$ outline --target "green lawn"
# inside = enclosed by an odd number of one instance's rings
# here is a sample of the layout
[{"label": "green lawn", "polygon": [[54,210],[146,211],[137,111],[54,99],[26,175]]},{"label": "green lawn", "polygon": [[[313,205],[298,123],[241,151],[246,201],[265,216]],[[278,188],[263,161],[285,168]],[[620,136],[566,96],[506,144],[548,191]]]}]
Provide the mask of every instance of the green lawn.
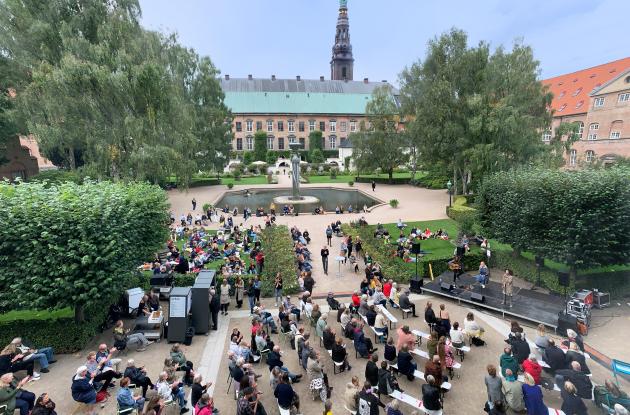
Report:
[{"label": "green lawn", "polygon": [[[347,183],[350,181],[355,181],[356,175],[337,175],[336,179],[331,179],[329,174],[324,175],[317,175],[307,176],[310,183]],[[401,172],[399,173],[394,173],[392,178],[399,179],[411,179],[411,172]],[[372,174],[370,175],[360,175],[360,177],[369,179],[374,178],[378,178],[385,179],[389,178],[387,174]],[[426,175],[426,172],[416,172],[416,180]]]},{"label": "green lawn", "polygon": [[355,177],[352,175],[337,175],[336,179],[331,179],[329,175],[323,175],[319,176],[306,176],[310,183],[347,183],[350,181],[354,181]]},{"label": "green lawn", "polygon": [[241,180],[236,180],[232,177],[222,177],[221,180],[222,185],[226,185],[230,183],[237,185],[252,185],[267,184],[267,177],[263,175],[258,176],[246,177],[241,177]]},{"label": "green lawn", "polygon": [[74,315],[74,311],[70,308],[59,309],[50,311],[46,310],[23,310],[11,311],[4,314],[0,314],[0,322],[5,322],[17,320],[48,320],[60,318],[72,318]]}]

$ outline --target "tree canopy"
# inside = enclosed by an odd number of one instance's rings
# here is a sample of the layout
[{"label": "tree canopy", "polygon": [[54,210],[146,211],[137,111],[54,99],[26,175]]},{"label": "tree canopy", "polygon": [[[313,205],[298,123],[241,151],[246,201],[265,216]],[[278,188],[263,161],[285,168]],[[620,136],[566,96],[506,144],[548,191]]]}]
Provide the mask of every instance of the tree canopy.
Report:
[{"label": "tree canopy", "polygon": [[606,169],[588,169],[579,171],[529,170],[515,170],[497,173],[485,178],[479,189],[477,201],[484,236],[509,244],[517,250],[527,250],[570,266],[572,270],[597,266],[628,263],[630,255],[630,171],[626,166]]},{"label": "tree canopy", "polygon": [[254,135],[254,148],[253,153],[254,161],[265,161],[267,153],[267,133],[262,130],[257,130]]},{"label": "tree canopy", "polygon": [[550,124],[550,115],[547,109],[551,102],[551,96],[537,79],[539,72],[539,63],[534,58],[530,47],[516,43],[509,52],[500,47],[491,54],[488,43],[480,42],[476,47],[468,47],[467,36],[462,30],[454,30],[430,41],[425,59],[404,70],[401,75],[401,99],[404,112],[412,120],[407,127],[412,144],[418,151],[420,159],[425,165],[443,164],[452,172],[455,185],[465,192],[473,178],[481,178],[484,174],[502,170],[529,163],[548,150],[541,142],[541,131]]},{"label": "tree canopy", "polygon": [[221,168],[229,155],[231,129],[230,115],[223,102],[224,97],[217,78],[218,72],[210,60],[179,44],[175,35],[168,36],[145,30],[138,23],[140,9],[137,0],[87,0],[79,2],[64,0],[5,0],[0,5],[0,55],[5,59],[6,71],[13,74],[9,87],[16,91],[18,114],[13,118],[29,120],[19,133],[33,133],[38,140],[43,153],[53,161],[69,169],[83,167],[93,176],[158,181],[175,175],[180,183],[187,184],[194,172]]},{"label": "tree canopy", "polygon": [[165,193],[156,186],[143,183],[122,184],[107,181],[99,182],[88,181],[81,185],[72,182],[48,185],[43,182],[12,184],[0,181],[0,205],[4,207],[0,222],[2,233],[0,240],[0,312],[15,309],[47,309],[73,307],[80,321],[82,309],[88,304],[111,299],[120,294],[134,269],[158,250],[168,236],[168,206]]},{"label": "tree canopy", "polygon": [[379,169],[384,173],[388,174],[391,181],[394,169],[409,160],[407,150],[408,144],[404,134],[397,130],[400,113],[389,86],[385,85],[375,89],[370,100],[366,106],[366,114],[369,125],[362,122],[359,132],[350,135],[353,147],[353,156],[358,172],[364,172]]}]

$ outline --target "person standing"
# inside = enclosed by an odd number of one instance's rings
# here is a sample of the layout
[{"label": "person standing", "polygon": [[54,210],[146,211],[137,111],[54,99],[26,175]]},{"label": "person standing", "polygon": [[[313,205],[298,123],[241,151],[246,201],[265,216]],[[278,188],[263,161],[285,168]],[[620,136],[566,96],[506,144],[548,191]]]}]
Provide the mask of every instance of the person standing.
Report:
[{"label": "person standing", "polygon": [[324,245],[321,250],[322,264],[323,264],[324,274],[328,276],[328,263],[329,251],[327,245]]},{"label": "person standing", "polygon": [[216,292],[216,291],[213,287],[210,291],[211,298],[210,299],[209,307],[211,315],[212,323],[212,330],[218,330],[218,314],[221,307],[219,297]]},{"label": "person standing", "polygon": [[349,259],[352,254],[353,248],[353,242],[352,237],[350,234],[347,239],[347,256]]},{"label": "person standing", "polygon": [[491,410],[494,406],[494,402],[503,401],[504,399],[502,388],[502,382],[501,377],[497,376],[497,368],[491,364],[487,366],[487,374],[484,379],[485,384],[487,392],[487,407]]},{"label": "person standing", "polygon": [[227,279],[223,279],[222,283],[220,286],[220,304],[221,314],[223,315],[227,315],[228,313],[228,308],[230,300],[229,295],[230,286],[227,282]]},{"label": "person standing", "polygon": [[375,191],[376,183],[373,179],[371,183],[371,184],[373,192]]},{"label": "person standing", "polygon": [[254,286],[253,284],[254,290],[255,300],[256,302],[260,302],[260,298],[262,286],[262,283],[260,279],[260,275],[256,275],[254,279]]},{"label": "person standing", "polygon": [[275,278],[274,283],[275,304],[276,308],[280,302],[281,305],[282,301],[282,296],[283,282],[282,277],[280,272],[278,272]]},{"label": "person standing", "polygon": [[[513,285],[513,275],[511,269],[506,269],[504,275],[503,273],[502,282],[503,300],[502,305],[509,305],[510,309],[512,307]],[[508,302],[509,299],[509,304]]]},{"label": "person standing", "polygon": [[332,236],[333,232],[331,226],[329,225],[326,229],[325,233],[326,233],[327,242],[328,246],[332,246]]},{"label": "person standing", "polygon": [[244,282],[240,276],[237,276],[235,283],[235,290],[236,308],[239,309],[242,307],[244,294]]},{"label": "person standing", "polygon": [[197,209],[196,208],[197,202],[195,198],[193,198],[192,201],[192,209],[193,211]]}]

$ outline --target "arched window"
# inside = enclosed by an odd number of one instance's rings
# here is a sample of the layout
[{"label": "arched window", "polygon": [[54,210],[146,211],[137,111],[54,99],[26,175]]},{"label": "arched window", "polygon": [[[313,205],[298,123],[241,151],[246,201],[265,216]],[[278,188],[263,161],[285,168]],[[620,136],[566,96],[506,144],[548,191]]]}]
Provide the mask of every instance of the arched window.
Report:
[{"label": "arched window", "polygon": [[329,138],[329,147],[332,151],[333,150],[337,148],[337,138],[335,135],[331,135]]},{"label": "arched window", "polygon": [[591,163],[594,159],[595,158],[595,154],[593,150],[587,150],[586,153],[586,161],[587,163]]},{"label": "arched window", "polygon": [[621,136],[621,132],[623,129],[623,121],[621,120],[617,120],[612,122],[609,138],[612,139],[619,139]]}]

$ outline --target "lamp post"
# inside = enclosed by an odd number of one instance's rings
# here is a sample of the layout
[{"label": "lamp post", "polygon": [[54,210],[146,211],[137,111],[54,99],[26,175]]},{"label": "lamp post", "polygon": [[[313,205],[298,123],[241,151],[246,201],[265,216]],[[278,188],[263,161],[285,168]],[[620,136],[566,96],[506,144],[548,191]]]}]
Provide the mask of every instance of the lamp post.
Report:
[{"label": "lamp post", "polygon": [[452,184],[450,180],[449,180],[447,184],[448,191],[449,197],[449,207],[452,207],[452,192],[451,194]]}]

